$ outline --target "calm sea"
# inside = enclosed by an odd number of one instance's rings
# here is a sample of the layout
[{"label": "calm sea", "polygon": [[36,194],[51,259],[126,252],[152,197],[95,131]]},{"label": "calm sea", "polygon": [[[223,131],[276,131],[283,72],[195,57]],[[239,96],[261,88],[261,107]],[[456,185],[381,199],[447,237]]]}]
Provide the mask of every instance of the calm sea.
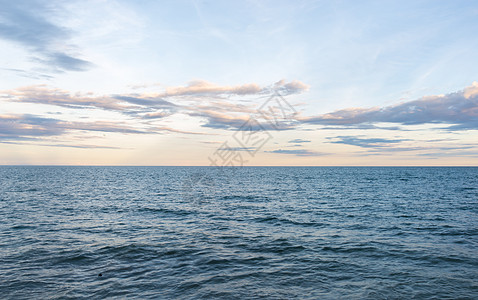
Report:
[{"label": "calm sea", "polygon": [[123,298],[132,299],[193,299],[208,298],[231,299],[336,299],[340,298],[373,299],[478,299],[478,168],[372,167],[253,167],[219,170],[209,167],[7,167],[0,167],[0,298],[13,299]]}]

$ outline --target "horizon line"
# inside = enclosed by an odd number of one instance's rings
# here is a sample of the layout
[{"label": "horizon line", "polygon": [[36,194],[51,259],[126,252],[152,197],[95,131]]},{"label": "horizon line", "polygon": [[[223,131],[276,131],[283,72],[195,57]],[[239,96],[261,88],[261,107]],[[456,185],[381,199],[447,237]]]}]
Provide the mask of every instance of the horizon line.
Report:
[{"label": "horizon line", "polygon": [[0,164],[0,167],[66,167],[197,167],[220,168],[231,168],[264,167],[478,167],[478,165],[258,165],[236,166],[221,166],[199,165],[86,165],[50,164]]}]

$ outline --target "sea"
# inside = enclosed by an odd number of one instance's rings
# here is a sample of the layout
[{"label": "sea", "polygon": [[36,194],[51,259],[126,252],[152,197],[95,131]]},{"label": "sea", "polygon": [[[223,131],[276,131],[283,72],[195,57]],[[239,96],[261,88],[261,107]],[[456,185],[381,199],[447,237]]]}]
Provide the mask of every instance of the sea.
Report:
[{"label": "sea", "polygon": [[478,167],[242,167],[238,168],[192,167],[129,167],[1,166],[0,171],[0,299],[13,299],[478,299]]}]

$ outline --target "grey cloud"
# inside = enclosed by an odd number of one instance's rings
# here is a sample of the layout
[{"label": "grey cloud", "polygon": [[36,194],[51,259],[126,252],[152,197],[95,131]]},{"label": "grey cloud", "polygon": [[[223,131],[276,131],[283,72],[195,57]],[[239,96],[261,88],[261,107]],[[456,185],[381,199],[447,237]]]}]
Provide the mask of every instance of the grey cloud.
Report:
[{"label": "grey cloud", "polygon": [[330,126],[326,126],[320,129],[323,130],[369,130],[376,129],[383,130],[404,131],[409,131],[409,130],[402,127],[396,126],[378,126],[370,124],[360,124],[356,125],[350,125]]},{"label": "grey cloud", "polygon": [[239,95],[258,94],[263,90],[260,86],[254,83],[250,84],[241,85],[233,86],[222,86],[214,84],[204,80],[195,80],[197,81],[192,81],[186,86],[172,87],[168,87],[164,93],[160,93],[159,96],[165,97],[178,96],[188,96],[211,95],[218,95],[222,94]]},{"label": "grey cloud", "polygon": [[170,128],[170,127],[163,126],[161,127],[157,127],[151,128],[155,133],[164,132],[168,132],[185,134],[198,135],[213,135],[200,132],[196,132],[186,131]]},{"label": "grey cloud", "polygon": [[255,152],[257,148],[255,147],[229,147],[225,149],[220,149],[222,150],[229,151],[233,152],[240,151]]},{"label": "grey cloud", "polygon": [[234,95],[239,96],[269,93],[275,91],[285,95],[296,94],[308,90],[308,85],[296,80],[289,82],[282,80],[274,84],[273,87],[262,87],[255,83],[232,86],[223,86],[214,84],[204,80],[191,81],[187,86],[172,87],[166,88],[165,92],[157,95],[161,97],[182,96],[197,96],[220,95]]},{"label": "grey cloud", "polygon": [[328,155],[328,153],[317,152],[305,149],[289,150],[291,149],[276,149],[278,150],[268,151],[264,151],[268,153],[282,154],[286,154],[300,156],[321,156]]},{"label": "grey cloud", "polygon": [[147,113],[142,116],[143,119],[159,119],[164,118],[171,115],[171,113],[163,111],[156,111],[158,112]]},{"label": "grey cloud", "polygon": [[298,139],[294,139],[287,142],[289,143],[308,143],[312,141],[309,140],[305,140],[297,138]]},{"label": "grey cloud", "polygon": [[288,95],[301,93],[308,90],[309,86],[297,80],[294,80],[290,82],[286,82],[285,80],[277,81],[274,85],[274,89],[279,92],[283,95]]},{"label": "grey cloud", "polygon": [[478,151],[462,151],[458,152],[436,152],[424,153],[418,154],[418,156],[423,157],[433,158],[446,157],[478,157]]},{"label": "grey cloud", "polygon": [[62,121],[57,124],[57,126],[66,130],[96,131],[101,132],[124,133],[129,134],[148,134],[153,133],[152,131],[140,129],[137,129],[133,127],[119,124],[115,122],[102,122],[97,121],[93,123],[81,122],[67,122]]},{"label": "grey cloud", "polygon": [[27,78],[36,79],[41,79],[48,80],[53,78],[55,77],[45,74],[44,74],[34,71],[29,70],[29,71],[19,69],[11,68],[0,68],[0,69],[16,73],[19,76]]},{"label": "grey cloud", "polygon": [[97,97],[89,95],[75,95],[63,90],[50,88],[44,85],[37,85],[33,86],[22,87],[15,90],[3,91],[0,92],[2,97],[3,98],[13,102],[35,103],[40,104],[46,104],[72,108],[97,108],[122,111],[129,107],[123,104],[120,101],[111,97]]},{"label": "grey cloud", "polygon": [[476,83],[462,91],[441,96],[436,96],[424,97],[418,100],[403,103],[396,105],[379,108],[352,108],[340,110],[330,113],[312,117],[301,117],[300,121],[307,124],[330,125],[355,126],[361,124],[369,124],[382,122],[389,123],[396,123],[406,125],[429,124],[448,124],[447,129],[452,130],[478,129],[478,84]]},{"label": "grey cloud", "polygon": [[114,95],[113,98],[127,102],[132,104],[151,107],[169,107],[167,108],[175,107],[176,105],[170,102],[163,99],[157,98],[145,98],[128,96],[120,95]]},{"label": "grey cloud", "polygon": [[330,137],[327,139],[338,139],[330,142],[333,143],[351,145],[360,147],[365,148],[380,148],[389,146],[392,144],[402,143],[400,142],[409,140],[405,139],[396,139],[374,138],[363,138],[351,136],[339,136],[335,137]]},{"label": "grey cloud", "polygon": [[61,135],[64,131],[64,129],[58,126],[58,120],[28,115],[0,115],[0,140],[27,140],[35,137]]},{"label": "grey cloud", "polygon": [[288,122],[277,122],[276,124],[272,124],[266,121],[254,119],[249,115],[243,115],[235,116],[230,114],[220,113],[213,111],[203,111],[199,112],[188,113],[192,116],[202,117],[206,119],[207,123],[201,126],[210,128],[230,130],[249,131],[281,131],[294,129],[296,127]]},{"label": "grey cloud", "polygon": [[41,146],[56,147],[74,148],[83,149],[123,149],[125,148],[111,146],[93,145],[73,144],[36,144]]},{"label": "grey cloud", "polygon": [[[223,94],[234,95],[241,95],[250,93],[259,94],[267,90],[266,88],[258,88],[258,84],[250,84],[235,86],[221,86],[203,81],[197,81],[184,87],[176,87],[166,88],[166,92],[154,94],[126,94],[99,96],[90,93],[74,94],[67,91],[43,85],[21,87],[14,90],[0,91],[0,97],[11,102],[18,102],[53,105],[75,109],[85,109],[96,108],[121,112],[121,113],[135,118],[152,120],[166,117],[176,113],[181,113],[206,119],[206,123],[203,127],[235,130],[240,129],[251,116],[258,113],[257,108],[252,104],[237,103],[218,96]],[[290,120],[279,120],[273,125],[260,116],[261,124],[256,126],[258,130],[289,130],[295,128],[298,122],[292,125]],[[296,81],[289,83],[284,82],[280,84],[284,86],[295,87],[297,91],[303,84]],[[195,101],[191,104],[190,99]]]},{"label": "grey cloud", "polygon": [[[331,142],[331,143],[344,144],[356,146],[367,149],[367,153],[360,153],[360,156],[379,155],[398,152],[420,151],[424,151],[427,153],[416,154],[422,156],[431,156],[437,153],[451,153],[458,154],[465,150],[476,148],[476,145],[472,145],[444,146],[436,146],[432,145],[422,146],[412,146],[404,147],[399,145],[402,141],[411,141],[407,139],[396,139],[374,138],[362,138],[350,136],[340,136],[336,137],[329,137],[328,140],[339,139]],[[428,143],[433,143],[433,141],[424,141]]]},{"label": "grey cloud", "polygon": [[4,141],[21,140],[33,140],[37,138],[55,136],[59,136],[69,131],[75,130],[86,131],[109,132],[125,133],[144,134],[153,133],[155,131],[138,129],[126,125],[110,122],[97,122],[93,123],[81,122],[66,122],[58,119],[38,117],[34,115],[25,114],[23,115],[0,115],[0,140]]},{"label": "grey cloud", "polygon": [[85,71],[94,65],[89,62],[85,60],[80,59],[64,53],[58,52],[54,52],[52,53],[45,53],[42,58],[34,58],[33,60],[37,61],[43,64],[48,66],[56,72],[71,71]]},{"label": "grey cloud", "polygon": [[5,144],[27,145],[41,146],[48,147],[72,148],[85,149],[123,149],[125,148],[109,146],[94,145],[90,145],[70,144],[53,144],[33,143],[20,142],[2,141],[0,138],[0,143]]},{"label": "grey cloud", "polygon": [[[203,133],[178,130],[170,127],[162,127],[144,126],[144,123],[141,128],[131,126],[125,123],[119,122],[108,122],[104,121],[86,122],[69,122],[57,119],[40,117],[28,114],[18,115],[0,115],[0,142],[30,141],[35,142],[39,142],[51,137],[60,136],[73,131],[101,132],[110,133],[135,134],[151,134],[176,133],[198,135],[207,135]],[[64,144],[71,148],[69,144]]]},{"label": "grey cloud", "polygon": [[53,72],[72,71],[84,71],[91,67],[91,63],[59,50],[66,48],[73,48],[66,43],[72,34],[69,30],[47,20],[58,7],[48,6],[48,2],[34,1],[13,1],[5,0],[0,2],[2,8],[0,11],[0,38],[21,44],[29,49],[33,55],[33,59],[45,65]]}]

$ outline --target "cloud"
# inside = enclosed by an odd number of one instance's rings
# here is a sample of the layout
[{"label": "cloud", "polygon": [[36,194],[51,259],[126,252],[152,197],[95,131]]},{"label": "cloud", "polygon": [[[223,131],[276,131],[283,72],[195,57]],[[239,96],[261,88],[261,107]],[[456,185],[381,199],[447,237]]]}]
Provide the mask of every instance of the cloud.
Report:
[{"label": "cloud", "polygon": [[[178,113],[201,118],[207,122],[201,126],[209,128],[229,130],[289,130],[295,128],[298,122],[291,123],[293,116],[286,120],[265,120],[258,112],[257,102],[250,99],[244,100],[251,103],[242,103],[241,99],[231,100],[227,97],[223,98],[224,95],[254,95],[260,98],[266,93],[272,93],[271,87],[260,87],[255,83],[232,86],[222,86],[203,81],[195,81],[183,87],[170,87],[159,93],[143,93],[108,95],[98,96],[91,93],[74,93],[44,85],[40,85],[21,87],[14,90],[0,91],[0,97],[11,102],[53,105],[73,109],[100,109],[120,112],[128,116],[152,122]],[[283,80],[273,85],[276,88],[287,89],[286,93],[295,93],[305,89],[306,85],[298,81],[287,82]],[[247,126],[250,118],[256,118],[261,121],[256,123],[252,126]]]},{"label": "cloud", "polygon": [[228,147],[226,148],[221,148],[222,151],[228,151],[232,152],[241,151],[254,152],[258,149],[255,147]]},{"label": "cloud", "polygon": [[265,151],[266,153],[285,154],[300,156],[321,156],[328,155],[328,153],[317,152],[305,149],[290,150],[288,149],[276,149],[278,150],[269,151]]},{"label": "cloud", "polygon": [[113,150],[121,149],[125,149],[125,148],[110,146],[93,145],[73,144],[53,144],[33,143],[18,142],[2,141],[0,138],[0,143],[5,144],[27,145],[39,146],[50,147],[71,148],[84,149],[115,149]]},{"label": "cloud", "polygon": [[[147,120],[152,124],[158,120],[179,113],[194,117],[198,117],[207,121],[201,126],[209,128],[231,130],[289,130],[296,127],[297,122],[293,123],[290,119],[284,120],[265,120],[258,112],[258,103],[254,103],[251,99],[247,99],[248,103],[242,103],[240,99],[232,100],[227,98],[221,98],[219,94],[229,93],[237,95],[252,92],[264,92],[268,88],[252,88],[259,85],[253,84],[234,86],[222,86],[211,84],[202,81],[183,87],[165,88],[170,92],[157,93],[102,95],[95,95],[91,93],[72,93],[68,91],[43,85],[26,86],[11,90],[0,91],[0,98],[10,102],[52,105],[72,109],[99,109],[119,112],[133,118],[140,120]],[[300,89],[302,84],[297,81],[276,83],[276,85],[285,86],[289,89]],[[261,121],[259,122],[247,123],[252,119]],[[192,104],[189,97],[194,97]],[[258,100],[264,95],[258,95]],[[186,132],[192,134],[200,134],[198,133]],[[91,126],[88,130],[94,130]]]},{"label": "cloud", "polygon": [[469,155],[464,153],[478,153],[478,152],[468,151],[463,151],[476,148],[476,145],[464,145],[462,146],[434,147],[428,146],[401,147],[396,147],[380,148],[370,149],[365,153],[361,153],[360,156],[377,155],[383,155],[389,153],[401,152],[418,151],[423,152],[414,154],[418,156],[443,156],[454,157],[465,156]]},{"label": "cloud", "polygon": [[260,86],[254,83],[250,84],[241,85],[233,86],[222,86],[214,84],[204,80],[198,80],[194,81],[190,81],[188,85],[184,86],[172,87],[167,87],[164,93],[158,94],[163,97],[180,96],[188,96],[211,95],[218,95],[222,94],[237,95],[244,95],[257,94],[262,92],[263,90]]},{"label": "cloud", "polygon": [[201,143],[208,144],[213,144],[218,145],[216,144],[221,144],[224,142],[216,141],[201,141]]},{"label": "cloud", "polygon": [[359,156],[388,155],[398,152],[403,152],[420,151],[415,155],[422,156],[446,156],[451,157],[456,156],[466,156],[461,154],[464,150],[475,149],[477,145],[473,144],[468,144],[444,146],[437,146],[432,143],[439,142],[449,142],[453,139],[441,140],[433,140],[421,141],[427,144],[426,145],[414,146],[401,146],[400,144],[405,141],[413,141],[408,139],[369,138],[349,136],[339,136],[337,137],[329,137],[326,139],[333,140],[331,143],[351,145],[366,149],[366,152],[359,153]]},{"label": "cloud", "polygon": [[478,94],[478,82],[473,82],[472,85],[464,89],[464,97],[467,99],[473,98],[477,96]]},{"label": "cloud", "polygon": [[214,135],[200,132],[196,132],[186,131],[170,128],[171,127],[161,126],[163,127],[158,127],[150,128],[157,133],[162,132],[168,132],[185,134],[200,135]]},{"label": "cloud", "polygon": [[283,95],[288,95],[301,93],[305,91],[309,90],[309,86],[297,80],[294,80],[290,82],[286,82],[285,80],[280,80],[274,84],[274,88]]},{"label": "cloud", "polygon": [[140,129],[117,122],[95,121],[94,123],[82,122],[69,122],[61,121],[57,123],[57,127],[62,128],[66,130],[94,131],[103,132],[120,133],[131,134],[150,134],[154,131],[145,129]]},{"label": "cloud", "polygon": [[249,120],[250,116],[248,115],[233,116],[229,114],[222,113],[210,110],[205,110],[201,111],[193,112],[189,113],[190,116],[201,117],[205,118],[208,122],[201,127],[205,127],[218,129],[222,129],[239,128]]},{"label": "cloud", "polygon": [[255,119],[254,116],[244,114],[240,115],[229,113],[222,113],[210,110],[204,110],[202,111],[193,112],[187,113],[191,116],[206,118],[207,122],[201,126],[203,127],[228,130],[253,131],[278,131],[291,130],[295,128],[295,125],[287,121],[279,121],[275,124],[272,124],[266,121],[259,119]]},{"label": "cloud", "polygon": [[163,111],[156,111],[158,112],[147,113],[142,116],[143,119],[159,119],[164,118],[171,115],[171,113]]},{"label": "cloud", "polygon": [[19,76],[27,78],[36,79],[48,80],[54,78],[54,77],[50,75],[44,74],[34,71],[30,70],[28,71],[19,69],[11,68],[0,68],[0,69],[16,73]]},{"label": "cloud", "polygon": [[416,154],[421,157],[426,157],[431,159],[435,158],[446,157],[478,157],[478,151],[464,151],[454,152],[450,152],[444,151],[446,152],[436,152],[426,153]]},{"label": "cloud", "polygon": [[259,84],[253,83],[232,86],[224,85],[219,85],[203,80],[190,81],[186,86],[166,87],[164,93],[158,93],[157,96],[162,97],[194,96],[229,95],[241,96],[250,95],[255,95],[269,93],[276,91],[285,95],[296,94],[308,90],[309,87],[305,84],[297,80],[287,82],[284,80],[277,82],[272,86],[267,86],[261,87]]},{"label": "cloud", "polygon": [[143,96],[137,97],[121,95],[116,95],[112,97],[115,99],[136,105],[144,106],[149,107],[156,107],[171,108],[176,106],[176,105],[170,102],[160,98],[156,97],[141,97]]},{"label": "cloud", "polygon": [[60,135],[64,133],[64,128],[58,127],[58,120],[30,115],[0,115],[0,140],[29,140],[35,137],[39,137]]},{"label": "cloud", "polygon": [[406,125],[429,124],[445,124],[449,125],[446,129],[454,130],[478,129],[478,83],[474,82],[472,86],[466,88],[462,91],[445,95],[423,97],[417,100],[381,108],[377,107],[371,108],[351,108],[340,110],[330,113],[317,116],[299,118],[300,121],[306,124],[329,125],[355,126],[360,124],[383,123],[396,123]]},{"label": "cloud", "polygon": [[91,96],[78,94],[74,95],[67,91],[59,89],[51,88],[45,85],[36,85],[32,86],[21,87],[15,90],[0,91],[1,97],[12,102],[18,102],[40,104],[46,104],[70,108],[99,108],[109,110],[114,110],[121,111],[129,108],[121,100],[106,96],[95,97]]},{"label": "cloud", "polygon": [[297,138],[298,139],[294,139],[287,142],[289,143],[308,143],[312,141],[309,140],[305,140]]},{"label": "cloud", "polygon": [[174,133],[198,135],[210,135],[203,133],[179,130],[165,126],[153,126],[142,124],[136,124],[139,126],[132,126],[122,122],[97,121],[93,122],[71,122],[52,118],[48,118],[27,114],[8,114],[4,115],[0,115],[0,141],[40,141],[44,138],[58,136],[74,131],[98,132],[130,134],[155,134]]},{"label": "cloud", "polygon": [[360,147],[365,148],[380,148],[392,146],[396,144],[400,143],[404,141],[410,141],[407,139],[397,139],[375,138],[363,138],[352,136],[339,136],[335,137],[330,137],[327,139],[338,139],[330,143],[351,145]]},{"label": "cloud", "polygon": [[[179,112],[193,116],[205,117],[208,121],[205,127],[229,129],[230,128],[238,128],[247,120],[248,116],[257,113],[256,103],[245,104],[239,99],[232,101],[221,97],[225,95],[251,95],[262,96],[262,93],[269,91],[269,88],[262,88],[253,83],[244,85],[232,86],[222,86],[202,81],[196,81],[184,87],[167,87],[164,92],[139,94],[97,95],[90,93],[78,93],[74,94],[68,91],[43,85],[26,86],[11,90],[0,91],[0,97],[8,101],[24,103],[45,104],[77,109],[87,108],[88,109],[95,108],[115,111],[145,119],[159,119]],[[292,81],[291,86],[301,85],[296,81]],[[287,86],[289,82],[281,85]],[[189,100],[195,100],[192,104]],[[289,129],[285,125],[283,129]]]},{"label": "cloud", "polygon": [[50,53],[44,53],[42,58],[35,58],[34,61],[37,61],[49,67],[56,72],[69,71],[85,71],[93,67],[91,63],[85,60],[80,59],[64,53],[58,52],[54,52]]},{"label": "cloud", "polygon": [[51,118],[46,118],[28,114],[19,115],[12,114],[0,115],[0,140],[4,141],[19,140],[34,140],[40,137],[60,136],[71,130],[80,131],[86,131],[107,132],[133,134],[148,134],[155,133],[155,131],[150,129],[140,129],[116,122],[110,122],[98,121],[93,123],[83,122],[69,122]]},{"label": "cloud", "polygon": [[347,125],[346,127],[336,126],[326,126],[319,129],[322,130],[357,130],[355,129],[362,130],[368,130],[375,129],[384,130],[405,131],[409,131],[409,130],[403,127],[397,126],[378,126],[371,124],[360,124],[356,125]]},{"label": "cloud", "polygon": [[48,20],[58,7],[52,5],[48,6],[48,2],[36,1],[2,1],[2,8],[0,11],[0,38],[20,44],[26,47],[33,55],[33,60],[39,62],[47,67],[52,72],[75,71],[84,71],[90,68],[92,64],[69,53],[68,49],[76,48],[66,42],[70,39],[72,33],[67,29],[56,24]]}]

